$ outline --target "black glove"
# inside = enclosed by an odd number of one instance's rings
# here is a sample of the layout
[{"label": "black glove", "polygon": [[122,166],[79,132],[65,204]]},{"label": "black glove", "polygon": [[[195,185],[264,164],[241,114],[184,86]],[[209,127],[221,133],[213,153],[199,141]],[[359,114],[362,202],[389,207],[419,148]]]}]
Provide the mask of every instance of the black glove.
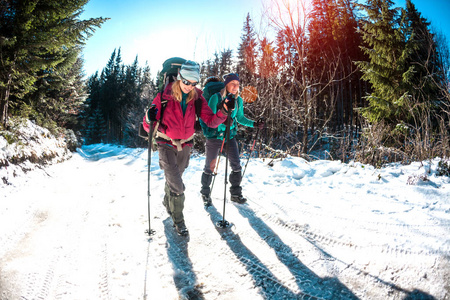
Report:
[{"label": "black glove", "polygon": [[233,94],[229,93],[226,98],[219,103],[218,108],[219,109],[223,109],[227,115],[228,114],[235,108],[235,97]]},{"label": "black glove", "polygon": [[254,127],[258,127],[259,129],[263,129],[265,127],[265,123],[263,118],[259,118],[254,124]]},{"label": "black glove", "polygon": [[226,105],[229,111],[232,111],[235,107],[235,105],[236,99],[234,94],[229,93],[226,98],[225,100],[229,100],[225,102]]},{"label": "black glove", "polygon": [[146,120],[148,123],[151,122],[157,121],[157,118],[156,120],[158,110],[156,106],[156,105],[153,104],[147,111],[146,114]]}]

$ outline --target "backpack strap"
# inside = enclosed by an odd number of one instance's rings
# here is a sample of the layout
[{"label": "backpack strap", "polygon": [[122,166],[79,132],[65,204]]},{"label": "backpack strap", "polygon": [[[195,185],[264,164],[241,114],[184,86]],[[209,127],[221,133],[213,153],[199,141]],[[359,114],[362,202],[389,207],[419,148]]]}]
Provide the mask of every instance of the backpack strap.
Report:
[{"label": "backpack strap", "polygon": [[[164,112],[167,105],[167,99],[164,99],[163,96],[163,92],[160,92],[161,104],[160,118],[157,123],[155,127],[153,132],[153,136],[155,136],[157,132],[158,128],[161,123],[163,119]],[[165,126],[164,124],[163,126]]]},{"label": "backpack strap", "polygon": [[202,106],[202,101],[200,97],[197,100],[196,98],[194,105],[195,103],[195,110],[197,118],[197,120],[200,119],[201,112]]},{"label": "backpack strap", "polygon": [[164,119],[163,118],[164,112],[167,105],[167,99],[164,99],[163,94],[163,92],[160,92],[161,104],[160,120],[159,118],[160,122]]}]

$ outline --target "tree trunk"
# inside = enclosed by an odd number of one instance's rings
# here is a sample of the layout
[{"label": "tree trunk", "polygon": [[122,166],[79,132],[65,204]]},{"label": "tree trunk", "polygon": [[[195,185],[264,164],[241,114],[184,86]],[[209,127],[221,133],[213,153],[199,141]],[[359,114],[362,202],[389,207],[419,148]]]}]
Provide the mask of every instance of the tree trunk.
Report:
[{"label": "tree trunk", "polygon": [[0,100],[0,124],[6,127],[7,123],[8,115],[9,97],[10,93],[11,75],[10,73],[8,76],[8,81],[5,88],[4,89],[1,94],[2,98]]}]

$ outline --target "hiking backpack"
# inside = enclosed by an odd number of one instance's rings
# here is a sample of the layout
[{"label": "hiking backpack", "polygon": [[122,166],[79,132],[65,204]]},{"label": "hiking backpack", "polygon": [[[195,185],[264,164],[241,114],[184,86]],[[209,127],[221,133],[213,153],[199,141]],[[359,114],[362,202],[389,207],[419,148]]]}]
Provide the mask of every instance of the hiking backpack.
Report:
[{"label": "hiking backpack", "polygon": [[[175,81],[181,68],[182,64],[188,60],[178,57],[173,57],[164,61],[162,70],[161,70],[157,79],[158,92],[161,98],[161,107],[159,123],[160,125],[165,126],[162,122],[165,109],[167,105],[167,99],[163,99],[163,93],[168,84]],[[199,122],[201,111],[201,102],[200,98],[195,100],[196,122],[195,126],[196,132],[201,132],[201,127]],[[148,135],[143,128],[142,122],[139,128],[139,136],[144,138],[148,138]]]},{"label": "hiking backpack", "polygon": [[[205,98],[209,106],[209,101],[211,97],[215,94],[219,93],[225,86],[223,82],[216,76],[211,76],[209,77],[208,77],[205,83],[205,85],[203,89],[203,97]],[[200,119],[199,124],[203,130],[203,131],[207,130],[208,126],[201,120]]]}]

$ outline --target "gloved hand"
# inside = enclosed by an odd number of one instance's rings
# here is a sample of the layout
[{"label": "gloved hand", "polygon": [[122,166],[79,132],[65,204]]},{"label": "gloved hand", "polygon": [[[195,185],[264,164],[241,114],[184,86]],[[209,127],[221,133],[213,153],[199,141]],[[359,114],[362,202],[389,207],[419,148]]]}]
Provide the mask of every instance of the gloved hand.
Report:
[{"label": "gloved hand", "polygon": [[259,129],[263,129],[265,127],[265,123],[263,118],[262,117],[260,118],[254,123],[254,127],[258,127]]},{"label": "gloved hand", "polygon": [[226,114],[229,114],[235,107],[235,97],[233,94],[229,93],[226,98],[219,103],[218,108],[219,109],[223,108]]},{"label": "gloved hand", "polygon": [[225,104],[226,104],[228,110],[230,111],[234,110],[235,106],[236,99],[234,94],[229,93],[226,98],[225,100],[226,100]]},{"label": "gloved hand", "polygon": [[147,110],[146,115],[146,119],[147,123],[154,122],[158,120],[156,119],[158,110],[156,106],[157,105],[152,104],[150,108]]}]

